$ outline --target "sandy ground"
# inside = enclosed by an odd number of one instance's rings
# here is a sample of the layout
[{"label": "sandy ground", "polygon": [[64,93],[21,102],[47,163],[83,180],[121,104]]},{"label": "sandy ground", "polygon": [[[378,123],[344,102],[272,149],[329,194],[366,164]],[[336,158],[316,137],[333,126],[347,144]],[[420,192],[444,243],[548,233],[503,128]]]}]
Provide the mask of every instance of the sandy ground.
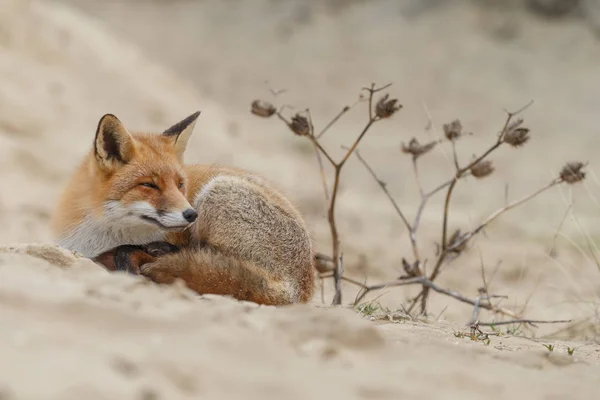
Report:
[{"label": "sandy ground", "polygon": [[[140,278],[104,272],[88,261],[51,247],[23,246],[4,250],[0,259],[1,339],[3,360],[0,364],[0,392],[5,399],[175,399],[202,398],[292,399],[341,398],[353,399],[472,398],[553,398],[589,399],[600,382],[599,352],[592,346],[577,347],[573,356],[566,355],[567,343],[558,342],[551,353],[534,341],[507,336],[494,337],[489,345],[454,336],[461,329],[447,324],[432,326],[414,322],[377,326],[359,319],[353,311],[302,306],[280,308],[262,307],[215,297],[200,298],[182,287],[157,287]],[[22,286],[35,290],[23,291]]]},{"label": "sandy ground", "polygon": [[[587,247],[586,236],[598,244],[598,181],[594,173],[598,126],[600,42],[578,18],[551,21],[524,14],[519,7],[484,8],[458,2],[349,2],[227,2],[139,1],[118,2],[2,0],[0,11],[0,177],[0,244],[29,244],[0,250],[0,399],[121,399],[233,398],[478,398],[485,397],[588,398],[600,382],[599,318],[600,274]],[[109,274],[68,253],[36,243],[51,243],[47,220],[64,181],[89,146],[100,115],[115,112],[131,129],[158,131],[199,109],[203,112],[187,155],[188,161],[230,162],[261,173],[279,184],[307,216],[318,250],[329,251],[325,204],[312,149],[276,122],[249,116],[249,103],[258,96],[274,102],[264,82],[289,90],[275,100],[302,108],[310,107],[316,123],[321,127],[344,105],[354,102],[360,88],[372,81],[395,84],[389,91],[405,105],[400,114],[376,127],[360,148],[410,215],[415,211],[417,194],[409,160],[398,151],[400,143],[416,136],[423,141],[440,132],[441,124],[459,116],[465,128],[478,134],[458,147],[463,161],[486,146],[503,123],[503,108],[515,109],[532,99],[536,102],[524,115],[534,138],[521,150],[504,149],[494,157],[497,170],[486,182],[466,181],[454,196],[451,225],[467,229],[504,203],[506,183],[514,200],[550,180],[568,159],[590,161],[588,181],[577,187],[553,190],[494,223],[465,255],[449,265],[438,283],[473,297],[481,283],[481,259],[494,292],[510,296],[504,303],[531,318],[575,319],[574,327],[546,326],[509,336],[505,329],[487,344],[461,335],[472,308],[439,295],[432,297],[429,322],[407,320],[397,313],[378,311],[369,316],[323,306],[317,294],[312,305],[279,309],[249,305],[214,297],[198,298],[181,287],[158,287],[132,277]],[[409,253],[405,228],[366,171],[354,159],[344,171],[338,214],[348,275],[375,282],[399,276],[401,257]],[[324,144],[339,156],[339,144],[349,144],[365,120],[366,110],[358,106],[325,137]],[[420,244],[431,259],[439,236],[441,198],[434,198],[424,216]],[[447,147],[429,155],[422,176],[429,187],[447,178],[452,166]],[[392,310],[400,306],[414,289],[387,289],[377,301]],[[556,258],[548,253],[570,197],[576,202],[559,235]],[[345,301],[350,302],[356,291],[346,286]],[[551,353],[542,344],[555,344]],[[433,130],[424,129],[431,118]]]}]

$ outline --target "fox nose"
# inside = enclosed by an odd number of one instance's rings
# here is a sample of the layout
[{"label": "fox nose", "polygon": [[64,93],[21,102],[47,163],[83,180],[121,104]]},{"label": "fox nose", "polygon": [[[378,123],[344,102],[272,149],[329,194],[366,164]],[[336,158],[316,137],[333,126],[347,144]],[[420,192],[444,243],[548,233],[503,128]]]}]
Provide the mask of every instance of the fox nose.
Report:
[{"label": "fox nose", "polygon": [[190,208],[190,209],[185,210],[182,214],[185,219],[189,222],[191,223],[195,221],[197,219],[198,215],[198,213],[194,210]]}]

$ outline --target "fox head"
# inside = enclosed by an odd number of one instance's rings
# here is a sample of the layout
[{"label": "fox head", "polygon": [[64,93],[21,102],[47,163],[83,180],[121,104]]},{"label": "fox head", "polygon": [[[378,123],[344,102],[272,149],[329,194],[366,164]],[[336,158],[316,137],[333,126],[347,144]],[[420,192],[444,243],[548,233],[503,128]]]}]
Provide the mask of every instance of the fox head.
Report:
[{"label": "fox head", "polygon": [[183,168],[183,157],[188,141],[200,112],[197,112],[165,130],[162,134],[130,133],[116,116],[109,114],[104,115],[99,121],[95,137],[91,166],[94,170],[93,176],[100,181],[94,184],[94,197],[98,206],[96,211],[102,221],[121,227],[149,230],[179,231],[184,229],[196,220],[198,215],[186,198],[187,181]]}]

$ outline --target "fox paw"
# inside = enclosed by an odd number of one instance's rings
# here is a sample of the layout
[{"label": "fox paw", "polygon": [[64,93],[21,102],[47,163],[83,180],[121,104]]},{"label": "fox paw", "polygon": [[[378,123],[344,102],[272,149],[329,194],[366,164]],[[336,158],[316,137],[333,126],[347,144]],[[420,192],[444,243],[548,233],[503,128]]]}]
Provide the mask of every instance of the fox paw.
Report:
[{"label": "fox paw", "polygon": [[140,274],[140,268],[147,263],[154,262],[155,258],[144,251],[144,249],[139,246],[127,245],[123,245],[115,249],[114,263],[116,270],[125,271],[135,275]]},{"label": "fox paw", "polygon": [[168,268],[168,267],[158,262],[144,264],[140,269],[140,274],[159,284],[170,284],[174,282],[178,277],[174,272],[172,268]]}]

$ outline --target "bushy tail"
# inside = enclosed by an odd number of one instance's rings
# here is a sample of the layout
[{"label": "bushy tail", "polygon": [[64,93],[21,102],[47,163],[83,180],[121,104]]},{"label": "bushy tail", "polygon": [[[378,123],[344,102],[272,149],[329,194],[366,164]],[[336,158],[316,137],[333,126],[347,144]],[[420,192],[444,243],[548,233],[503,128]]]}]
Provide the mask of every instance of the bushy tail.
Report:
[{"label": "bushy tail", "polygon": [[300,279],[282,276],[275,276],[254,263],[234,257],[228,256],[210,247],[183,249],[176,253],[160,256],[156,261],[142,266],[141,274],[158,283],[170,284],[178,278],[184,281],[189,288],[201,294],[209,294],[230,295],[239,300],[245,300],[267,305],[282,305],[300,302],[305,303],[309,301],[312,296],[313,288],[313,272],[311,267],[304,271],[297,271],[300,275]]}]

